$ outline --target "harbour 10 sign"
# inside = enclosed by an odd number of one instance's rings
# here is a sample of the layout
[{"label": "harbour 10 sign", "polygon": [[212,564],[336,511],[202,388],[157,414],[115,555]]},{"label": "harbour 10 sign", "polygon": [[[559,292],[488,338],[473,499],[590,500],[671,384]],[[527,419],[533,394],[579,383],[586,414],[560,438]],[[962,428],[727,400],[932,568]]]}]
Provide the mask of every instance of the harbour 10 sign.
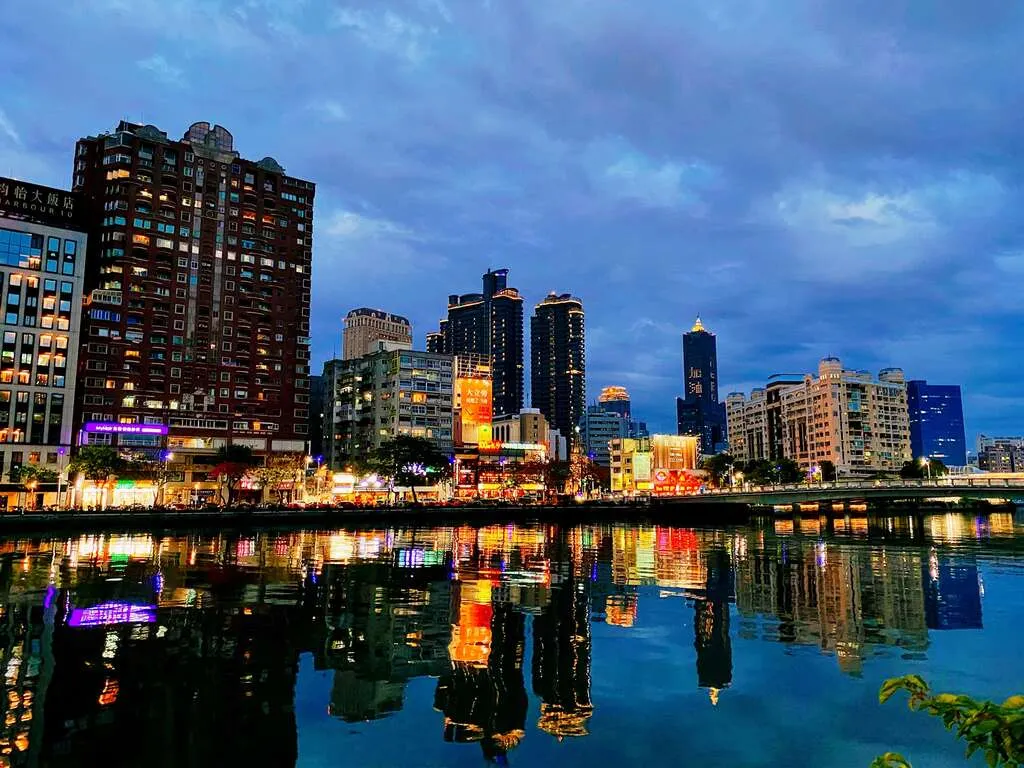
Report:
[{"label": "harbour 10 sign", "polygon": [[8,178],[0,177],[0,215],[60,227],[72,227],[80,222],[82,202],[79,196],[75,193]]}]

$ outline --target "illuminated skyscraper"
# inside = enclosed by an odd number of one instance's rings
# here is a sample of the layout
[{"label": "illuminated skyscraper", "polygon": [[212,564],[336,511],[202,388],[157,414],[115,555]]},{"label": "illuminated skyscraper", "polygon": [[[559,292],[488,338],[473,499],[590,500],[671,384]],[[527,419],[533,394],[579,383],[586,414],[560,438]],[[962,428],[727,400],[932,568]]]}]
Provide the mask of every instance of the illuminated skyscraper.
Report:
[{"label": "illuminated skyscraper", "polygon": [[625,387],[617,386],[607,386],[602,388],[601,392],[597,399],[603,410],[621,415],[627,422],[631,417],[631,403],[629,394]]},{"label": "illuminated skyscraper", "polygon": [[551,294],[536,306],[531,322],[531,388],[532,406],[540,410],[552,426],[571,439],[584,414],[586,405],[585,338],[584,310],[581,300],[568,294]]},{"label": "illuminated skyscraper", "polygon": [[677,399],[677,426],[679,435],[698,435],[701,439],[701,453],[712,454],[725,439],[725,409],[718,399],[717,346],[715,335],[707,331],[698,316],[692,329],[683,336],[684,397]]},{"label": "illuminated skyscraper", "polygon": [[427,349],[431,352],[459,355],[470,353],[492,356],[493,406],[495,415],[518,413],[524,403],[523,312],[522,298],[516,289],[507,287],[508,269],[490,270],[483,275],[483,292],[449,296],[447,318],[441,321],[439,331],[427,333]]}]

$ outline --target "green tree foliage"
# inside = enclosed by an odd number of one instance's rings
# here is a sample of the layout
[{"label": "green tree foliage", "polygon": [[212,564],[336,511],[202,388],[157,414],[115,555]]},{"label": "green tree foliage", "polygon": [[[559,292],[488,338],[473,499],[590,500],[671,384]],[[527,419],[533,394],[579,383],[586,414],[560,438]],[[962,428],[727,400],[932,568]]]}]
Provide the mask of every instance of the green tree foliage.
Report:
[{"label": "green tree foliage", "polygon": [[43,484],[53,484],[57,483],[58,475],[55,471],[32,464],[21,465],[17,470],[12,472],[12,482],[20,483],[27,490],[31,490]]},{"label": "green tree foliage", "polygon": [[118,453],[115,449],[108,446],[86,446],[79,449],[77,455],[73,457],[69,464],[69,475],[76,474],[81,474],[88,480],[101,485],[106,484],[126,470],[128,464]]},{"label": "green tree foliage", "polygon": [[797,463],[791,459],[785,458],[773,461],[762,459],[754,460],[743,465],[742,471],[747,482],[756,485],[790,484],[800,482],[804,476]]},{"label": "green tree foliage", "polygon": [[414,502],[418,501],[416,494],[416,486],[430,485],[443,481],[451,476],[451,464],[448,456],[437,449],[431,441],[424,438],[400,435],[384,443],[370,455],[368,464],[371,471],[381,477],[389,480],[391,487],[398,486],[410,487]]},{"label": "green tree foliage", "polygon": [[942,461],[937,459],[916,460],[905,462],[899,473],[902,479],[912,479],[937,478],[948,474],[948,469]]},{"label": "green tree foliage", "polygon": [[825,460],[819,463],[819,466],[822,482],[834,482],[837,478],[837,470],[835,464],[829,460]]},{"label": "green tree foliage", "polygon": [[716,487],[722,487],[728,485],[730,474],[733,468],[735,461],[733,457],[726,453],[720,453],[705,458],[702,463],[702,467],[708,474],[712,485]]},{"label": "green tree foliage", "polygon": [[305,458],[304,454],[279,454],[268,457],[265,465],[250,470],[248,474],[254,481],[255,485],[262,491],[269,490],[277,495],[279,504],[283,504],[284,498],[284,490],[280,487],[296,480],[304,468]]},{"label": "green tree foliage", "polygon": [[[883,704],[899,691],[905,691],[909,694],[908,706],[913,711],[923,711],[941,719],[947,730],[954,732],[958,738],[966,743],[966,758],[979,751],[985,755],[987,765],[991,767],[1020,768],[1024,765],[1024,695],[1012,696],[1000,705],[966,696],[947,693],[933,694],[925,681],[919,675],[909,675],[888,680],[880,687],[879,702]],[[872,761],[870,768],[910,768],[910,763],[899,753],[886,753]]]},{"label": "green tree foliage", "polygon": [[235,490],[240,480],[258,463],[250,447],[242,445],[228,445],[218,449],[215,459],[215,464],[209,473],[210,477],[219,478],[224,484],[227,490],[226,506],[231,506],[234,500]]}]

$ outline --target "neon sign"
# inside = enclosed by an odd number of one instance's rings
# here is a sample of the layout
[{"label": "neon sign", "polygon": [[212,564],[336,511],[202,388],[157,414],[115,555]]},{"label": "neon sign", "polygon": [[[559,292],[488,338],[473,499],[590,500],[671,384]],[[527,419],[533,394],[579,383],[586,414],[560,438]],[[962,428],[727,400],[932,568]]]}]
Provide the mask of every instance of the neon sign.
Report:
[{"label": "neon sign", "polygon": [[154,435],[168,435],[168,426],[159,424],[131,424],[111,422],[87,422],[82,429],[88,433],[115,434]]}]

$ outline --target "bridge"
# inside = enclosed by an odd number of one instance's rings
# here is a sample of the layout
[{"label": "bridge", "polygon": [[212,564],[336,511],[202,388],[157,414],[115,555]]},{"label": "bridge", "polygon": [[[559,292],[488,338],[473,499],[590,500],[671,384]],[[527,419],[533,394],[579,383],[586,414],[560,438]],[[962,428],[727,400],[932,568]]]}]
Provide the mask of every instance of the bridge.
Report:
[{"label": "bridge", "polygon": [[881,480],[877,481],[849,480],[778,485],[754,486],[747,484],[740,488],[709,489],[702,493],[680,496],[651,498],[652,506],[688,504],[703,505],[716,504],[761,507],[813,505],[841,508],[874,502],[880,504],[921,501],[954,501],[960,499],[1001,501],[1024,503],[1024,478],[997,478],[948,476],[943,478],[912,480]]}]

